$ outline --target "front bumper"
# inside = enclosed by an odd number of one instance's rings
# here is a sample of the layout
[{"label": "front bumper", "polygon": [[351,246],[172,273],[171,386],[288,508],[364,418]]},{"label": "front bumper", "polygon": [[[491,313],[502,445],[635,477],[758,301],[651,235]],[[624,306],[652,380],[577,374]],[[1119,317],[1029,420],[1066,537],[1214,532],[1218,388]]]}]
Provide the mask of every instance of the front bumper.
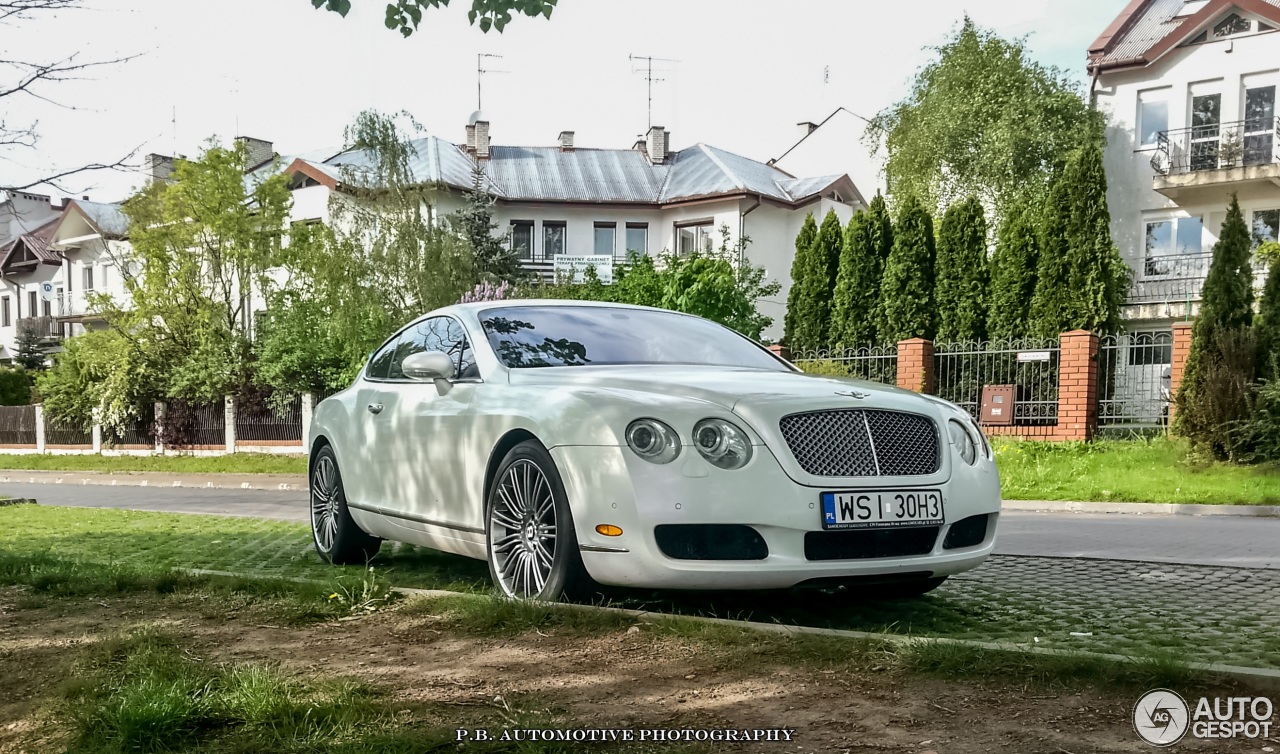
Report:
[{"label": "front bumper", "polygon": [[[789,478],[766,446],[756,446],[756,455],[746,468],[729,472],[712,467],[694,453],[684,453],[674,463],[660,466],[641,460],[624,447],[555,447],[551,452],[563,477],[585,568],[601,584],[654,588],[719,590],[789,588],[807,581],[911,574],[947,576],[977,567],[993,551],[1000,507],[999,483],[993,462],[984,459],[974,466],[953,463],[951,477],[942,484],[912,485],[896,480],[862,480],[856,485],[837,483],[822,487],[802,485]],[[874,489],[928,487],[942,490],[945,521],[930,552],[922,555],[818,561],[805,558],[805,533],[821,530],[819,496],[822,490],[850,490],[860,486]],[[654,532],[662,524],[739,524],[751,526],[768,545],[768,556],[758,561],[685,560],[669,557],[660,550]],[[951,525],[977,514],[992,514],[985,539],[977,546],[947,550],[942,544]],[[594,531],[598,524],[610,524],[623,530],[622,536],[606,537]]]}]

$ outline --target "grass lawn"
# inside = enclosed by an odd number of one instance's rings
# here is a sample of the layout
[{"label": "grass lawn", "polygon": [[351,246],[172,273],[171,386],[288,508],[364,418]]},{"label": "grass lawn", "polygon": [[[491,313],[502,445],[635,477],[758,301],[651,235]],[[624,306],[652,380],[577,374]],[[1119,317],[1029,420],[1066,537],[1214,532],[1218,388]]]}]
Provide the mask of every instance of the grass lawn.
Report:
[{"label": "grass lawn", "polygon": [[1188,457],[1185,445],[1178,441],[1161,438],[1152,440],[1098,441],[1091,443],[1057,443],[993,439],[1005,499],[1014,500],[1041,500],[1280,505],[1280,469],[1274,466],[1235,466],[1227,464],[1198,462]]},{"label": "grass lawn", "polygon": [[108,456],[94,455],[0,454],[0,469],[29,470],[119,472],[218,473],[240,473],[307,474],[307,459],[305,455],[286,455],[243,453],[222,456]]}]

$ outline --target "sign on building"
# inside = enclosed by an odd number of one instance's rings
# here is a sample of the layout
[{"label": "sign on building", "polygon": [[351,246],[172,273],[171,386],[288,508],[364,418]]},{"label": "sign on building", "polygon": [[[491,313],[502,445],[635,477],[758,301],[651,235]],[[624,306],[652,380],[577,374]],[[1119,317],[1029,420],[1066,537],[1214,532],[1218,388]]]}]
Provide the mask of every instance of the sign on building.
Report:
[{"label": "sign on building", "polygon": [[586,270],[590,266],[594,266],[596,274],[602,283],[609,284],[613,283],[613,257],[608,255],[556,255],[554,259],[554,272],[557,280],[571,278],[573,282],[584,282]]}]

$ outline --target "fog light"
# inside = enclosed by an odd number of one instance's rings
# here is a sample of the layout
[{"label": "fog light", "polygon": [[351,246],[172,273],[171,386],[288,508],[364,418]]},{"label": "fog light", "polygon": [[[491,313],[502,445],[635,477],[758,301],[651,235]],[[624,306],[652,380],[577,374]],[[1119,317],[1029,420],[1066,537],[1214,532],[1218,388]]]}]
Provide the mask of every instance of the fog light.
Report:
[{"label": "fog light", "polygon": [[614,537],[622,535],[623,531],[621,528],[613,525],[603,524],[595,526],[596,532],[605,536]]}]

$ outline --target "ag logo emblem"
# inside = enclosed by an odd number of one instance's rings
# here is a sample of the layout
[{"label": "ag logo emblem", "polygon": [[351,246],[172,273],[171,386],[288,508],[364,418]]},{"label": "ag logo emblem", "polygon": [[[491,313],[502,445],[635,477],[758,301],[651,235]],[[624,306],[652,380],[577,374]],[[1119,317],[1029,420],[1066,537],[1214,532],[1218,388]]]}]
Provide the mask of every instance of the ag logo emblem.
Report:
[{"label": "ag logo emblem", "polygon": [[1165,689],[1157,689],[1146,693],[1137,702],[1133,711],[1133,723],[1136,733],[1146,742],[1152,745],[1161,747],[1173,745],[1182,739],[1188,730],[1190,720],[1189,709],[1185,701],[1178,693]]}]

